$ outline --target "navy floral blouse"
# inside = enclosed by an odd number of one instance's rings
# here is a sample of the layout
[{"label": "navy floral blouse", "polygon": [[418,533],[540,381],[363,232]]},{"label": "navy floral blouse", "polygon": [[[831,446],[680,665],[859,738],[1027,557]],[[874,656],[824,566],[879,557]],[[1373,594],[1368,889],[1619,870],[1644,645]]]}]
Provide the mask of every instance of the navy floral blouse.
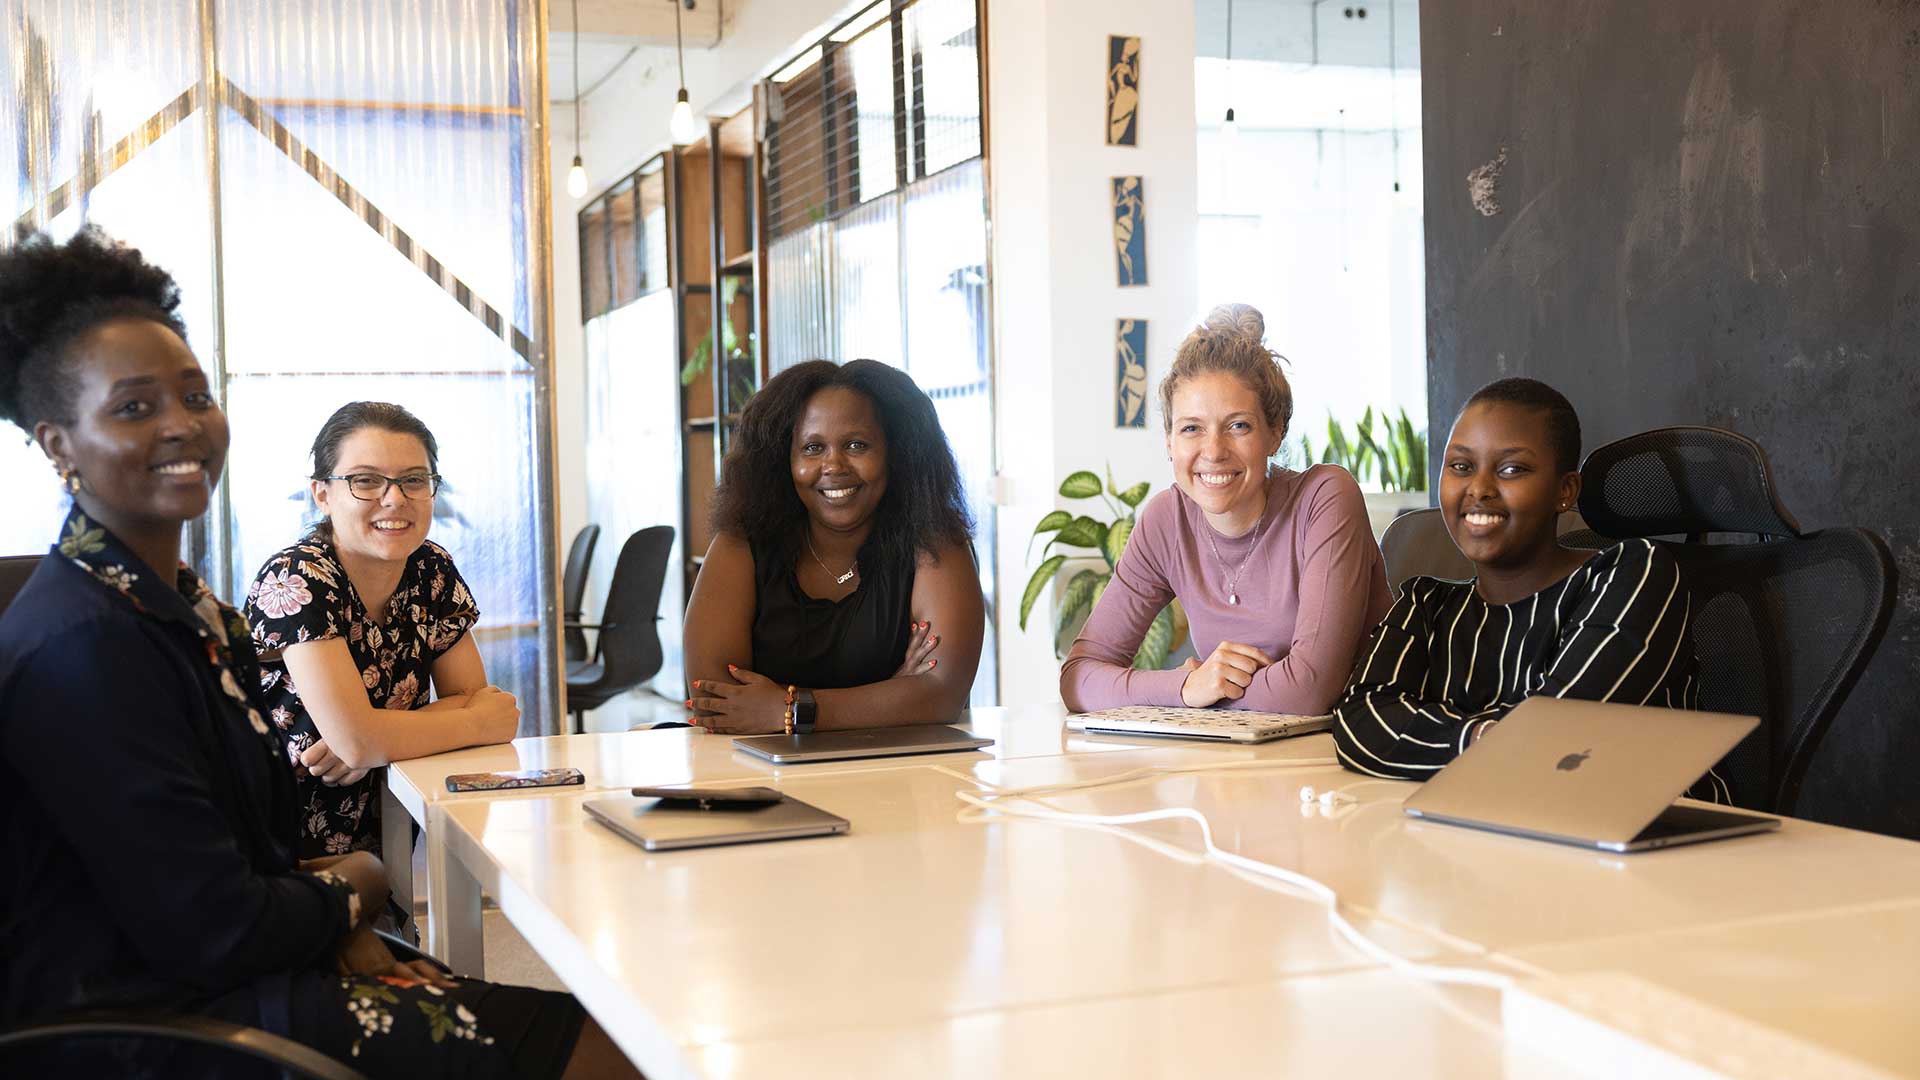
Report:
[{"label": "navy floral blouse", "polygon": [[[256,646],[262,656],[260,682],[272,724],[287,735],[287,756],[294,762],[321,737],[279,655],[286,646],[343,637],[374,708],[412,710],[429,704],[432,666],[476,624],[480,611],[446,550],[427,540],[410,558],[382,619],[374,619],[346,574],[329,536],[318,530],[268,559],[247,592],[245,612]],[[380,853],[379,770],[355,783],[333,787],[305,774],[297,776],[301,809],[301,858],[312,858],[358,850]]]},{"label": "navy floral blouse", "polygon": [[0,1022],[66,1008],[138,1003],[190,1006],[219,990],[311,964],[347,933],[358,913],[352,889],[336,874],[295,870],[294,788],[283,764],[284,738],[264,720],[257,665],[245,621],[182,565],[172,583],[160,579],[112,535],[75,508],[55,546],[0,620],[0,864],[0,956]]}]

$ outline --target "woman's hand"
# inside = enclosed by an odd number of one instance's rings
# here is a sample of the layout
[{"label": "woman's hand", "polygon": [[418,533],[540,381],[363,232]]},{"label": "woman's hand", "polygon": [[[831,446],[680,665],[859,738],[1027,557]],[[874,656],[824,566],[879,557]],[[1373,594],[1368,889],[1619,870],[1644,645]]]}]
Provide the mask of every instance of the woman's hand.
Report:
[{"label": "woman's hand", "polygon": [[301,754],[301,765],[308,774],[331,786],[343,786],[356,783],[368,774],[368,768],[355,769],[334,754],[323,737],[317,740]]},{"label": "woman's hand", "polygon": [[780,733],[785,730],[786,689],[761,675],[729,664],[727,670],[734,681],[694,680],[693,687],[696,696],[687,700],[686,705],[698,713],[695,723],[711,732],[736,735]]},{"label": "woman's hand", "polygon": [[924,674],[932,671],[937,664],[937,660],[932,658],[934,650],[941,640],[930,632],[931,621],[922,621],[912,624],[913,633],[906,652],[905,660],[892,676],[896,678]]},{"label": "woman's hand", "polygon": [[1259,670],[1274,663],[1275,659],[1254,646],[1223,640],[1204,663],[1192,657],[1186,662],[1185,669],[1188,673],[1181,691],[1182,702],[1189,707],[1199,708],[1211,706],[1223,700],[1239,700]]},{"label": "woman's hand", "polygon": [[348,935],[335,951],[335,972],[346,977],[355,975],[393,978],[426,983],[445,988],[458,985],[453,979],[425,960],[403,962],[396,959],[383,940],[364,924]]},{"label": "woman's hand", "polygon": [[517,734],[520,712],[514,695],[490,684],[469,694],[467,707],[474,715],[476,737],[480,745],[510,742]]}]

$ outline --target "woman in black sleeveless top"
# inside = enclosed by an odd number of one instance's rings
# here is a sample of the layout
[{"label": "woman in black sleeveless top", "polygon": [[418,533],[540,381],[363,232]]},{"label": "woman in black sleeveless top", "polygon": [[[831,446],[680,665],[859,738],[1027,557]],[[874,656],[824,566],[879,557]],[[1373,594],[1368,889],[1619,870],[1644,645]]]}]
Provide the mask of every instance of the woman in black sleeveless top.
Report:
[{"label": "woman in black sleeveless top", "polygon": [[801,363],[778,374],[748,403],[713,498],[714,536],[688,605],[684,643],[690,705],[708,729],[733,735],[952,722],[966,705],[984,633],[984,607],[970,546],[971,523],[955,462],[930,399],[902,372],[874,361]]}]

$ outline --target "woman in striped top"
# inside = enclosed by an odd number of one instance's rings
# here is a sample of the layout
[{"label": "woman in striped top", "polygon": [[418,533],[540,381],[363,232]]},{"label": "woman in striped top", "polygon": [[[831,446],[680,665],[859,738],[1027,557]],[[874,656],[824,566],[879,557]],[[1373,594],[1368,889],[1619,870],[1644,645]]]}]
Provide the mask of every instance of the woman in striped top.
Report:
[{"label": "woman in striped top", "polygon": [[[1424,780],[1446,765],[1527,697],[1536,694],[1679,708],[1696,708],[1696,660],[1688,633],[1690,599],[1672,554],[1644,539],[1628,540],[1597,553],[1560,546],[1556,533],[1557,516],[1578,499],[1580,438],[1577,415],[1562,394],[1533,379],[1513,378],[1491,383],[1473,395],[1454,424],[1442,463],[1439,504],[1450,536],[1478,571],[1472,582],[1413,577],[1361,652],[1350,686],[1336,708],[1335,743],[1340,761],[1351,770],[1379,777]],[[1694,794],[1725,802],[1725,786],[1711,773]]]}]

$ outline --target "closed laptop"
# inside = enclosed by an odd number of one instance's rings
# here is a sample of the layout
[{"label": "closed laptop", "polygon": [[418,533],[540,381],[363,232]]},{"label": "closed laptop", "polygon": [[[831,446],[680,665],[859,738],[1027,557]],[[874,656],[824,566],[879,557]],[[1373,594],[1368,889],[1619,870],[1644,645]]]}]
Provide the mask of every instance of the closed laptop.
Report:
[{"label": "closed laptop", "polygon": [[1779,827],[1778,819],[1689,805],[1673,806],[1675,800],[1758,725],[1754,717],[1572,700],[1537,695],[1521,703],[1466,751],[1421,786],[1403,805],[1408,816],[1622,853],[1746,834]]}]

